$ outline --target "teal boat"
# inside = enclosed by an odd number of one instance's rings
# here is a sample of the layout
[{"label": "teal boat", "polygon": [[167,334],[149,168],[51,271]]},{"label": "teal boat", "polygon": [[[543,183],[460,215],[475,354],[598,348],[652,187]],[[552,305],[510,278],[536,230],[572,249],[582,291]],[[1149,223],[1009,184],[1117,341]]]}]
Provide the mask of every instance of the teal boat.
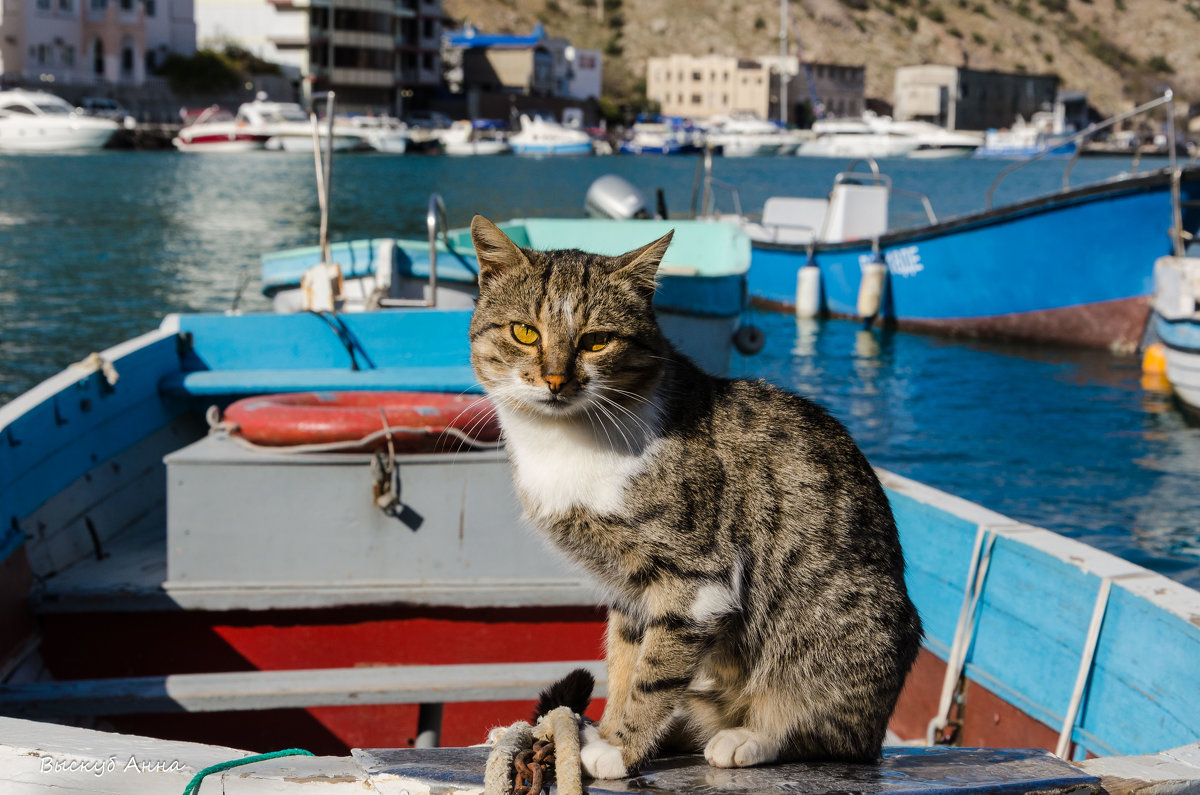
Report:
[{"label": "teal boat", "polygon": [[[742,326],[741,319],[747,304],[747,277],[750,261],[750,238],[734,225],[701,220],[679,220],[535,218],[510,220],[497,225],[520,246],[541,250],[572,248],[610,255],[625,253],[673,231],[675,235],[660,267],[655,307],[666,335],[675,341],[704,339],[705,345],[689,346],[692,357],[712,373],[725,371],[736,342],[746,354],[755,352],[762,344],[756,330]],[[428,237],[423,239],[369,238],[329,244],[325,262],[334,264],[313,277],[312,270],[323,263],[322,246],[311,246],[265,254],[261,257],[263,293],[271,298],[276,312],[289,313],[315,308],[354,312],[405,307],[471,308],[476,297],[478,268],[468,227],[448,230],[438,226],[440,200],[435,195],[430,204]],[[314,303],[316,278],[326,303]]]}]

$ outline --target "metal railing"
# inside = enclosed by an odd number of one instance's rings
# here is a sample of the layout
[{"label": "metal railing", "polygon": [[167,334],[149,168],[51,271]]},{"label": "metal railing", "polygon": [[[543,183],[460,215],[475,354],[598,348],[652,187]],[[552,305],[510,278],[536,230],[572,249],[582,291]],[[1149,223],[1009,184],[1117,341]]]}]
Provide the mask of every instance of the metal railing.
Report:
[{"label": "metal railing", "polygon": [[437,263],[438,253],[437,242],[439,229],[447,251],[453,253],[448,234],[448,222],[444,202],[437,192],[430,194],[426,218],[429,252],[429,271],[428,296],[424,299],[380,298],[378,304],[381,308],[392,307],[419,307],[432,308],[437,306]]}]

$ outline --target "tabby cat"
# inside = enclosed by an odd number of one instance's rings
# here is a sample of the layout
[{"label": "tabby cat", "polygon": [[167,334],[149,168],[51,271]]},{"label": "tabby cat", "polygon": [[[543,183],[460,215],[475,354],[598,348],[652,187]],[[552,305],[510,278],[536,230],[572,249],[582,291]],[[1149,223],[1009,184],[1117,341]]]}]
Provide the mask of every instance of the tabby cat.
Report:
[{"label": "tabby cat", "polygon": [[496,407],[526,516],[604,587],[609,608],[607,639],[608,697],[599,727],[588,732],[582,760],[589,775],[611,779],[629,775],[667,744],[698,750],[716,767],[741,767],[797,759],[873,760],[879,756],[888,720],[918,649],[922,628],[903,581],[904,563],[890,507],[877,477],[842,425],[812,402],[762,382],[710,377],[667,343],[652,308],[657,269],[674,233],[616,258],[573,250],[541,251],[520,248],[489,220],[477,215],[470,226],[479,264],[480,293],[470,327],[473,370]]}]

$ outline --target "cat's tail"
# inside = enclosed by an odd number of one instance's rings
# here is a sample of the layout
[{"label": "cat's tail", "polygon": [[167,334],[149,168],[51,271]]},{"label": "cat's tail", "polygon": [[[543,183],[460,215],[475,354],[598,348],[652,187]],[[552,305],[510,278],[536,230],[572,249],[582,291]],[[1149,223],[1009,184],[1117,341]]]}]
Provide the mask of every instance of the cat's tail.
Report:
[{"label": "cat's tail", "polygon": [[533,719],[535,723],[538,719],[557,707],[566,706],[576,713],[582,715],[589,704],[595,681],[591,673],[583,667],[572,671],[563,678],[543,690],[539,697]]}]

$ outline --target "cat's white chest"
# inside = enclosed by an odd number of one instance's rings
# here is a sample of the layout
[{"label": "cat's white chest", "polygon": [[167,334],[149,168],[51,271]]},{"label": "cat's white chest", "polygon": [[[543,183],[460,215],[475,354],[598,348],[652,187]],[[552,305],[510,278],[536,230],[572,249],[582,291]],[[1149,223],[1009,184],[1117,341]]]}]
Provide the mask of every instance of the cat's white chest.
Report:
[{"label": "cat's white chest", "polygon": [[653,443],[634,453],[614,449],[585,430],[566,424],[544,423],[524,418],[512,418],[504,423],[507,448],[514,464],[517,484],[525,499],[527,512],[534,518],[549,518],[578,508],[604,514],[620,513],[625,502],[625,493],[634,477],[644,469],[654,449]]}]

